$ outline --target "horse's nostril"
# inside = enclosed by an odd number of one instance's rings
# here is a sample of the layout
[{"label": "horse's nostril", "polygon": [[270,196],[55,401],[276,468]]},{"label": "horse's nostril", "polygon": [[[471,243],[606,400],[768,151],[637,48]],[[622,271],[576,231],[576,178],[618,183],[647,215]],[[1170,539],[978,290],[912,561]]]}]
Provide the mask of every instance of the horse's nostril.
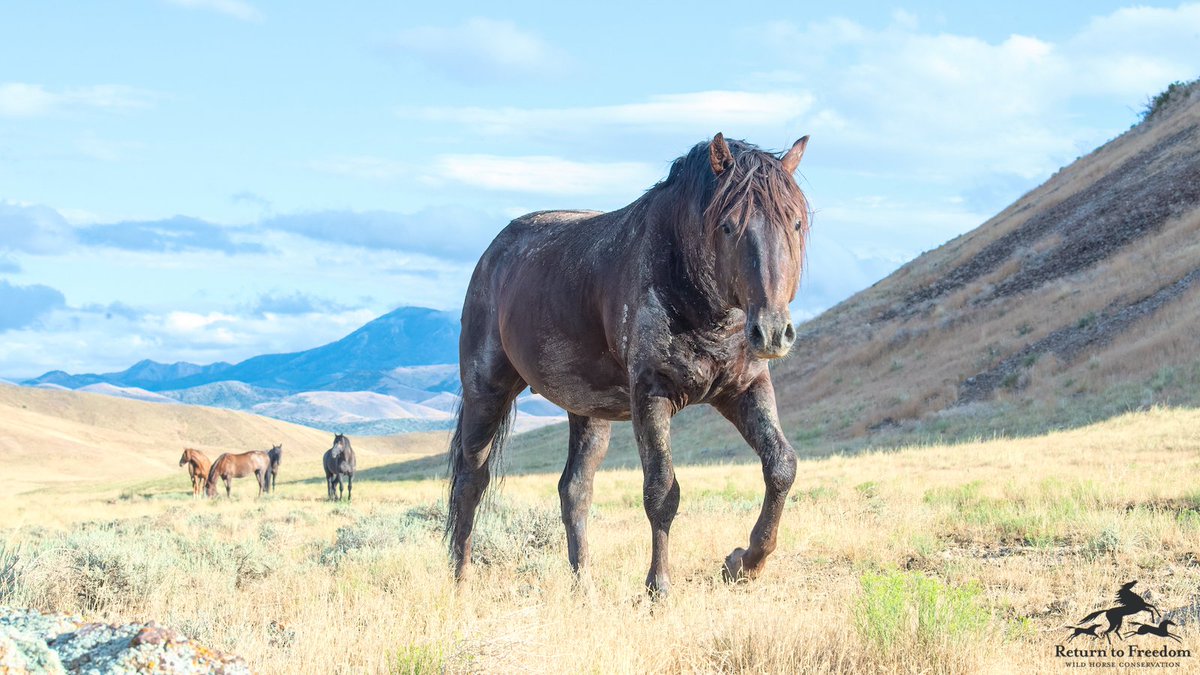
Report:
[{"label": "horse's nostril", "polygon": [[793,325],[789,322],[786,327],[784,331],[784,335],[786,340],[790,341],[794,340],[795,336],[795,331]]},{"label": "horse's nostril", "polygon": [[761,325],[756,323],[752,328],[751,336],[753,342],[757,345],[762,345],[766,343],[766,335]]}]

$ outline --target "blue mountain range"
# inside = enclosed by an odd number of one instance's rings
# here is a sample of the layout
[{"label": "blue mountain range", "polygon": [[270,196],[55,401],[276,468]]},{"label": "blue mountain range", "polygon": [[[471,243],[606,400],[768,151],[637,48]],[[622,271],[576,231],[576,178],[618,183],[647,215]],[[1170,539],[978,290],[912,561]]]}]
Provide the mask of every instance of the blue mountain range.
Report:
[{"label": "blue mountain range", "polygon": [[[457,363],[458,357],[459,317],[454,313],[415,307],[402,307],[376,319],[336,342],[297,353],[260,355],[235,364],[222,362],[206,365],[181,362],[165,364],[145,359],[122,372],[72,375],[61,371],[52,371],[20,383],[29,386],[48,384],[74,389],[100,383],[139,388],[156,392],[181,390],[219,382],[234,381],[286,393],[313,391],[390,391],[399,386],[394,370],[398,368]],[[456,376],[442,369],[432,381],[420,382],[420,389],[430,391],[456,391],[458,384]]]}]

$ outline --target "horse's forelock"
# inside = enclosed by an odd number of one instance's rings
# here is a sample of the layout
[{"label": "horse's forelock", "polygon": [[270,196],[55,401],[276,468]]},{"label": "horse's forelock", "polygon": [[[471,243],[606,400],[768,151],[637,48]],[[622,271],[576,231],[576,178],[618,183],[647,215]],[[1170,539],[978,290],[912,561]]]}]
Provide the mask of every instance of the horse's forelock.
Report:
[{"label": "horse's forelock", "polygon": [[810,221],[808,204],[805,196],[791,175],[786,172],[779,158],[744,142],[730,141],[734,156],[733,165],[718,177],[711,195],[704,209],[702,235],[711,241],[724,224],[734,228],[733,235],[742,236],[753,215],[758,214],[766,221],[768,227],[783,228],[794,228],[798,225],[798,237],[787,236],[786,241],[795,242],[791,253],[797,261],[802,258]]}]

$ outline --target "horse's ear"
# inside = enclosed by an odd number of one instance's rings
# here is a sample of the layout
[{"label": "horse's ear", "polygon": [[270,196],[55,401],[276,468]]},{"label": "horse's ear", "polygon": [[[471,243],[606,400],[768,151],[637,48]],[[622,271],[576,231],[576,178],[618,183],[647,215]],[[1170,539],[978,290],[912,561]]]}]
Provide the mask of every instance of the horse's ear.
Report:
[{"label": "horse's ear", "polygon": [[794,172],[799,164],[809,139],[808,134],[795,142],[790,150],[785,154],[781,160],[784,170],[790,174]]},{"label": "horse's ear", "polygon": [[720,175],[727,170],[733,165],[734,161],[732,154],[724,138],[722,133],[717,133],[711,142],[709,147],[710,153],[710,164],[715,175]]}]

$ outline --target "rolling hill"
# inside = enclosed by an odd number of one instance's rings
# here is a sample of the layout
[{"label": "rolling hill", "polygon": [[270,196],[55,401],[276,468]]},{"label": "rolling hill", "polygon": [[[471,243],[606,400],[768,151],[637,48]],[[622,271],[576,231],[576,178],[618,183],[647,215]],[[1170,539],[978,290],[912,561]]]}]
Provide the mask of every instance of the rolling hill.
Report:
[{"label": "rolling hill", "polygon": [[[179,472],[178,461],[183,447],[195,447],[214,459],[220,452],[265,449],[275,443],[284,443],[284,466],[302,464],[319,469],[322,454],[331,446],[330,433],[248,413],[192,405],[153,403],[78,391],[0,385],[0,463],[7,483],[16,487],[5,492],[10,496],[27,489],[49,485],[118,483],[159,478]],[[370,464],[374,457],[442,452],[446,446],[445,432],[386,438],[354,438],[354,449]]]},{"label": "rolling hill", "polygon": [[[799,327],[793,354],[772,366],[782,423],[800,452],[836,452],[878,443],[918,442],[1033,433],[1076,426],[1152,405],[1200,405],[1200,196],[1200,83],[1166,91],[1139,124],[1063,169],[974,230],[916,258],[886,278]],[[698,460],[751,456],[728,423],[705,407],[681,412],[673,427],[677,455]],[[563,457],[566,430],[556,427],[527,434],[519,452]],[[637,463],[627,423],[614,431],[611,465]]]}]

